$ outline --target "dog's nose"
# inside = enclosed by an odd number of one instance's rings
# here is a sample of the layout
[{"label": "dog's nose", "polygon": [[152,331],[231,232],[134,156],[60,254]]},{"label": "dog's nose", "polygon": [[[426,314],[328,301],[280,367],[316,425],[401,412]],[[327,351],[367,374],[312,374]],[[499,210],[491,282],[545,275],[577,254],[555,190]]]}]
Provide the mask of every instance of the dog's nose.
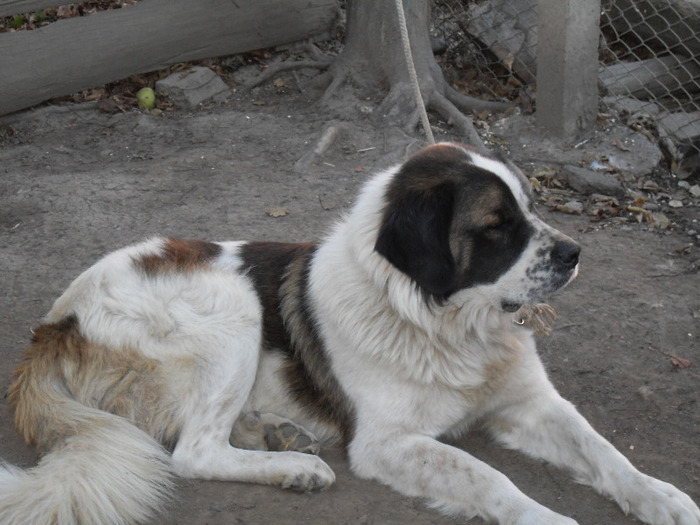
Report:
[{"label": "dog's nose", "polygon": [[568,268],[573,268],[578,264],[580,251],[580,246],[572,242],[564,241],[557,241],[554,246],[552,252],[552,260],[561,265]]}]

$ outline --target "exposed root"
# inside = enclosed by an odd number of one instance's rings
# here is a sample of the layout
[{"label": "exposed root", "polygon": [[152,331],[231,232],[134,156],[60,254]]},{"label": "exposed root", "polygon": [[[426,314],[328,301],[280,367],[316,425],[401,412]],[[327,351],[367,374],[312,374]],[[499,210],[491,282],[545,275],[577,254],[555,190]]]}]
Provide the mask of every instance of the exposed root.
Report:
[{"label": "exposed root", "polygon": [[427,99],[427,107],[437,113],[450,125],[455,127],[465,138],[467,143],[479,149],[485,150],[486,148],[484,144],[473,125],[472,119],[463,113],[445,96],[435,89]]},{"label": "exposed root", "polygon": [[[471,118],[463,113],[455,104],[434,85],[427,88],[423,88],[422,92],[427,108],[434,112],[455,128],[468,144],[480,149],[487,149],[474,127]],[[398,83],[393,85],[388,94],[379,106],[377,112],[382,118],[386,118],[392,123],[401,125],[406,132],[410,133],[414,131],[420,122],[420,114],[415,105],[410,87],[404,83]],[[460,100],[464,108],[466,103],[474,103],[466,109],[473,111],[481,111],[485,109],[491,111],[501,111],[509,106],[506,104],[480,101],[469,97],[465,97]]]},{"label": "exposed root", "polygon": [[[429,68],[424,68],[421,73],[421,93],[427,109],[434,112],[456,129],[466,142],[477,148],[487,149],[475,129],[471,118],[465,114],[479,111],[500,112],[510,107],[509,103],[486,101],[464,95],[448,85],[439,72],[434,72]],[[355,62],[342,53],[337,57],[328,56],[311,44],[306,44],[297,49],[308,54],[310,58],[305,60],[280,62],[272,65],[253,82],[247,88],[253,88],[270,80],[281,72],[309,67],[328,71],[313,81],[317,87],[325,88],[318,102],[318,106],[327,106],[337,94],[339,90],[349,78],[361,78],[361,74],[353,66]],[[414,132],[421,120],[411,86],[404,80],[392,82],[388,93],[378,107],[375,113],[393,125],[398,125],[408,133]]]},{"label": "exposed root", "polygon": [[[450,87],[443,78],[422,83],[421,90],[427,109],[434,112],[456,129],[466,142],[480,149],[487,149],[474,127],[471,118],[465,114],[478,111],[501,112],[509,108],[511,104],[500,102],[486,101],[464,95]],[[406,133],[413,133],[421,121],[420,113],[416,105],[410,84],[403,82],[393,82],[389,91],[378,107],[375,112],[380,118],[385,119],[393,125],[399,125]],[[329,102],[348,78],[352,77],[352,68],[337,62],[324,76],[331,80],[319,102],[323,105]]]},{"label": "exposed root", "polygon": [[350,71],[349,68],[339,65],[335,65],[324,77],[321,81],[327,81],[330,79],[327,86],[318,102],[319,105],[323,106],[328,104],[335,95],[337,91],[346,81],[350,75]]},{"label": "exposed root", "polygon": [[445,82],[444,85],[445,96],[447,100],[463,111],[472,112],[483,111],[485,110],[489,112],[502,112],[511,107],[511,104],[503,102],[481,100],[477,98],[468,96],[461,93]]},{"label": "exposed root", "polygon": [[335,57],[326,55],[312,44],[304,44],[295,49],[295,51],[305,52],[312,57],[305,60],[288,60],[272,64],[252,82],[245,87],[248,89],[252,89],[270,81],[273,78],[283,72],[307,68],[313,68],[323,70],[327,69],[334,63]]}]

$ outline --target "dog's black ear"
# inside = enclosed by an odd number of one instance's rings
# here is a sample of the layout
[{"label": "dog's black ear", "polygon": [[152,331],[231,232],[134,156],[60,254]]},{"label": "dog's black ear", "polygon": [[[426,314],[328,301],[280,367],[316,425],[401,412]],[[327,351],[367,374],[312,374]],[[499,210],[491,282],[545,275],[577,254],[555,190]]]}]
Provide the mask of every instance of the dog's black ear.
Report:
[{"label": "dog's black ear", "polygon": [[456,264],[449,245],[449,236],[455,197],[454,185],[450,183],[444,183],[424,189],[408,189],[389,199],[374,249],[389,261],[395,267],[413,279],[422,290],[433,296],[444,298],[454,291],[456,275]]}]

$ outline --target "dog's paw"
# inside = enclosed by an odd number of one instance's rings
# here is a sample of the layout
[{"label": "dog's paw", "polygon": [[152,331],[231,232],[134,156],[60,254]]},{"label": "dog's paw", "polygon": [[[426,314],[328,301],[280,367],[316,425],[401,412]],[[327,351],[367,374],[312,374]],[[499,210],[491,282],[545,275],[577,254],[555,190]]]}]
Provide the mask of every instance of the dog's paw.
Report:
[{"label": "dog's paw", "polygon": [[308,492],[325,490],[333,484],[335,480],[335,475],[331,468],[322,460],[316,456],[312,456],[296,453],[289,453],[299,457],[288,473],[284,474],[281,479],[279,484],[281,488],[302,492]]},{"label": "dog's paw", "polygon": [[273,451],[294,451],[317,455],[320,451],[320,443],[314,434],[288,420],[279,424],[269,423],[263,425],[265,440],[268,450]]},{"label": "dog's paw", "polygon": [[277,452],[286,451],[294,451],[317,455],[320,451],[320,440],[311,432],[290,420],[274,414],[254,411],[244,415],[236,423],[232,431],[230,441],[234,446],[242,448],[273,451]]},{"label": "dog's paw", "polygon": [[700,510],[689,496],[670,484],[648,476],[640,474],[640,478],[633,483],[625,501],[619,503],[624,511],[632,513],[642,521],[650,525],[700,525]]}]

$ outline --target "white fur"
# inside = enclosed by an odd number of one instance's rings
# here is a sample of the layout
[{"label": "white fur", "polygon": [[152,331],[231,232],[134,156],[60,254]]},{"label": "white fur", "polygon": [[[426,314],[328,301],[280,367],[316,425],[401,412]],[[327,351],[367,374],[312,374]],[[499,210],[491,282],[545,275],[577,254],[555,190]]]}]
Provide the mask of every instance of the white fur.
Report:
[{"label": "white fur", "polygon": [[[531,332],[518,326],[501,310],[501,300],[524,301],[546,284],[547,275],[528,276],[528,270],[536,267],[538,250],[558,234],[529,211],[526,194],[516,174],[504,163],[470,151],[473,163],[500,176],[509,187],[536,233],[517,261],[497,282],[460,291],[438,305],[426,300],[412,281],[373,250],[384,208],[385,190],[399,168],[382,172],[366,184],[355,207],[320,246],[312,261],[309,295],[334,376],[355,410],[356,428],[348,448],[351,467],[358,476],[380,480],[407,495],[425,498],[447,513],[518,525],[571,525],[575,522],[532,501],[502,474],[462,450],[437,441],[438,436],[462,434],[475,420],[483,421],[500,443],[572,471],[575,478],[618,502],[623,510],[652,525],[700,525],[700,511],[688,496],[669,485],[643,475],[589,426],[570,404],[557,394],[540,362]],[[239,416],[255,410],[289,418],[327,439],[333,434],[328,424],[315,420],[287,394],[280,371],[284,358],[261,350],[261,307],[250,279],[241,271],[240,243],[221,243],[223,251],[207,270],[153,277],[134,269],[133,258],[158,252],[164,241],[156,239],[111,254],[80,276],[55,304],[47,319],[54,322],[74,312],[87,339],[110,348],[132,348],[168,366],[170,394],[177,404],[182,431],[170,461],[172,470],[181,476],[317,488],[331,485],[335,475],[319,457],[292,452],[277,453],[233,448],[227,440]],[[9,467],[0,471],[0,498],[13,500],[8,506],[0,501],[0,522],[14,524],[31,515],[32,492],[40,485],[42,498],[61,498],[46,485],[23,484],[32,471],[25,473]],[[142,520],[138,505],[151,508],[161,489],[147,486],[120,487],[114,510],[98,514],[99,502],[77,502],[100,523],[123,523]],[[160,454],[144,434],[137,446],[122,435],[124,423],[111,435],[100,438],[107,448],[101,451],[112,461],[119,457],[111,448],[130,450],[145,446],[149,454]],[[106,464],[96,475],[100,484],[110,483],[117,469]],[[60,470],[61,462],[49,454],[38,468]],[[144,462],[138,461],[122,468],[143,468]],[[78,455],[83,467],[92,455]],[[197,363],[184,371],[178,363]]]},{"label": "white fur", "polygon": [[[688,496],[674,488],[640,474],[628,461],[590,427],[571,405],[556,393],[537,355],[532,334],[513,325],[512,320],[497,308],[502,297],[524,300],[536,285],[525,275],[540,246],[537,234],[513,267],[495,283],[457,292],[442,306],[427,303],[408,278],[390,266],[373,249],[383,209],[383,195],[396,170],[388,170],[367,183],[357,205],[320,248],[311,271],[311,290],[326,346],[332,358],[333,370],[356,407],[358,429],[348,451],[353,471],[361,477],[377,479],[410,496],[426,498],[447,513],[468,517],[477,516],[500,523],[570,525],[575,521],[548,510],[524,495],[504,476],[463,451],[436,441],[437,436],[460,434],[475,420],[484,420],[499,442],[573,471],[576,478],[617,501],[625,512],[631,512],[653,525],[700,524],[700,512]],[[517,178],[504,164],[473,154],[476,164],[499,175],[510,187],[535,230],[545,235],[554,231],[527,210],[525,195]]]},{"label": "white fur", "polygon": [[[85,429],[62,446],[44,456],[38,466],[26,471],[0,464],[0,521],[3,525],[110,524],[144,523],[155,511],[162,510],[170,488],[171,471],[167,453],[150,437],[123,419],[73,402],[69,407],[53,407],[67,416],[83,422]],[[80,520],[75,514],[76,508],[80,509]]]}]

